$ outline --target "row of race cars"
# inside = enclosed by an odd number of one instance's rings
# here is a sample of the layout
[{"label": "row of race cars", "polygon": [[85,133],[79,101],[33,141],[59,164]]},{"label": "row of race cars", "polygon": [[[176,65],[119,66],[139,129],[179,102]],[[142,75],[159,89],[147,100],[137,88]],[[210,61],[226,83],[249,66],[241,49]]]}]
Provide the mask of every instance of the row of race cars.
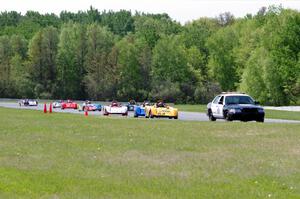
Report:
[{"label": "row of race cars", "polygon": [[[224,119],[228,121],[238,120],[245,121],[251,121],[264,122],[265,115],[264,108],[260,106],[258,102],[248,95],[244,93],[229,92],[225,92],[216,96],[211,102],[207,104],[207,115],[210,121],[215,121],[218,119]],[[152,104],[149,102],[145,102],[141,104],[137,104],[134,100],[132,100],[126,104],[121,104],[116,101],[112,101],[110,105],[103,106],[100,104],[91,103],[90,101],[87,101],[80,106],[79,104],[70,100],[65,101],[58,101],[53,103],[53,108],[70,109],[78,109],[82,111],[103,111],[103,115],[120,114],[124,116],[128,116],[128,111],[134,111],[134,117],[142,116],[147,118],[162,117],[166,117],[170,119],[178,119],[178,109],[170,106],[166,104],[162,101]],[[26,106],[37,106],[38,102],[35,100],[24,100],[20,102],[20,107],[22,104]]]},{"label": "row of race cars", "polygon": [[[61,101],[56,101],[52,103],[52,108],[61,108],[62,110],[67,109],[73,109],[81,111],[102,111],[103,115],[107,116],[111,114],[119,114],[123,116],[127,116],[129,111],[134,111],[134,117],[140,117],[140,116],[148,118],[161,117],[166,117],[170,119],[178,119],[178,109],[168,105],[162,101],[158,101],[157,103],[151,103],[146,101],[140,104],[139,104],[132,100],[126,104],[119,103],[116,101],[112,101],[110,105],[103,105],[86,101],[81,105],[71,100],[64,101],[60,100]],[[26,99],[19,102],[20,106],[37,106],[39,101],[35,100],[30,100]]]}]

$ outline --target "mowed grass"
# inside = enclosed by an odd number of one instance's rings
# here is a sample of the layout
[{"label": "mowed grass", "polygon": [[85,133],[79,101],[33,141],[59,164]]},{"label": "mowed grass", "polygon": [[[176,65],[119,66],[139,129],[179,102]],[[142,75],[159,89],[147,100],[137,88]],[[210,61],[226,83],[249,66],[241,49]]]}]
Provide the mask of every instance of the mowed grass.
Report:
[{"label": "mowed grass", "polygon": [[266,115],[267,118],[280,119],[296,120],[300,120],[300,112],[298,111],[285,111],[273,110],[265,109]]},{"label": "mowed grass", "polygon": [[207,105],[201,104],[197,104],[193,105],[189,104],[177,104],[173,106],[179,109],[179,111],[195,112],[205,112],[206,114],[207,110]]},{"label": "mowed grass", "polygon": [[157,120],[92,117],[85,117],[81,115],[59,113],[51,114],[44,114],[40,111],[6,109],[0,107],[0,198],[156,198],[267,198],[300,198],[300,124],[280,124],[229,122],[192,122],[169,120]]},{"label": "mowed grass", "polygon": [[[300,112],[298,111],[285,111],[273,110],[265,109],[265,116],[266,118],[275,119],[279,119],[296,120],[300,120]],[[178,111],[196,112],[201,112],[205,113],[207,112],[207,108],[206,105],[202,105],[198,104],[200,105],[176,105],[174,106],[180,110]]]}]

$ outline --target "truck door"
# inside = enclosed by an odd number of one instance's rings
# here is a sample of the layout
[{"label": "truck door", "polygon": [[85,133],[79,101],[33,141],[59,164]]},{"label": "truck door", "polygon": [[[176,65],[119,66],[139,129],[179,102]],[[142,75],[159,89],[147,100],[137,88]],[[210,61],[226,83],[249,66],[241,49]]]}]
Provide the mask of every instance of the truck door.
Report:
[{"label": "truck door", "polygon": [[223,118],[223,108],[224,104],[223,106],[224,102],[224,96],[221,96],[219,99],[217,104],[216,105],[216,117],[221,118]]},{"label": "truck door", "polygon": [[217,108],[218,102],[220,98],[220,96],[216,96],[218,97],[214,97],[216,98],[212,101],[211,106],[211,110],[214,117],[218,116],[217,115]]}]

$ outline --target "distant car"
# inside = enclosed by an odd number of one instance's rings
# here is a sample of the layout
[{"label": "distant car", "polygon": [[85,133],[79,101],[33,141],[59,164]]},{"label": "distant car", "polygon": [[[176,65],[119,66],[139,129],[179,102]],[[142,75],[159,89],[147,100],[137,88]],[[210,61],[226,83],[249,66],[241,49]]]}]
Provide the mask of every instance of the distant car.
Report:
[{"label": "distant car", "polygon": [[222,93],[214,98],[212,102],[207,105],[207,114],[210,121],[214,121],[217,119],[224,119],[228,121],[238,120],[245,121],[251,121],[264,122],[265,113],[263,107],[259,106],[259,102],[255,101],[249,95],[241,93]]},{"label": "distant car", "polygon": [[144,116],[146,115],[145,112],[145,108],[146,106],[150,106],[152,105],[148,102],[144,102],[143,104],[139,106],[135,106],[134,111],[134,117]]},{"label": "distant car", "polygon": [[145,117],[147,118],[162,117],[166,117],[170,119],[175,118],[173,119],[178,119],[178,109],[176,108],[171,107],[161,101],[152,106],[146,106],[145,109]]},{"label": "distant car", "polygon": [[24,99],[19,101],[19,105],[22,106],[22,105],[25,106],[38,106],[38,101],[37,100],[29,99]]},{"label": "distant car", "polygon": [[78,109],[78,104],[70,100],[67,100],[67,102],[63,102],[61,103],[61,107],[62,111],[64,109]]},{"label": "distant car", "polygon": [[107,115],[112,114],[120,114],[124,116],[127,116],[128,114],[128,110],[127,106],[123,106],[117,102],[115,101],[114,101],[108,106],[104,106],[103,110],[103,114],[107,116]]},{"label": "distant car", "polygon": [[55,108],[61,108],[61,105],[63,101],[62,100],[60,101],[56,101],[52,103],[52,107]]},{"label": "distant car", "polygon": [[89,101],[87,101],[83,103],[82,106],[82,111],[100,111],[102,110],[102,106],[99,104],[94,104]]},{"label": "distant car", "polygon": [[135,106],[137,105],[135,101],[136,100],[130,100],[127,105],[128,112],[129,111],[134,111]]}]

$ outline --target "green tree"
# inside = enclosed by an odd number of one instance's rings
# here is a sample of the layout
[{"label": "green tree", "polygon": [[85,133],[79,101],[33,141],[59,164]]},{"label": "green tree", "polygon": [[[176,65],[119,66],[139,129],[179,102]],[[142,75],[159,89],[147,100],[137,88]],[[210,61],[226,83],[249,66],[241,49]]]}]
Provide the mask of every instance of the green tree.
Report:
[{"label": "green tree", "polygon": [[156,44],[159,39],[164,35],[179,34],[177,33],[181,32],[181,25],[173,21],[169,18],[163,17],[159,18],[155,18],[143,15],[135,17],[135,21],[134,23],[136,36],[141,39],[142,39],[147,42],[147,44],[152,50]]},{"label": "green tree", "polygon": [[[266,83],[269,95],[270,95],[270,103],[277,105],[288,104],[292,101],[297,101],[297,97],[293,91],[300,73],[299,68],[297,64],[299,59],[298,55],[300,51],[300,41],[299,37],[300,33],[300,16],[297,11],[287,10],[279,10],[275,9],[275,11],[271,10],[269,15],[266,21],[264,28],[263,44],[269,52],[273,63],[267,70],[267,76]],[[271,31],[273,36],[268,35]],[[277,14],[273,14],[274,11]]]},{"label": "green tree", "polygon": [[69,22],[62,27],[61,32],[59,38],[57,58],[57,71],[56,92],[55,96],[62,98],[84,99],[85,97],[84,89],[83,78],[86,72],[84,64],[85,60],[86,50],[86,26],[75,23]]},{"label": "green tree", "polygon": [[87,52],[85,65],[86,67],[87,73],[84,78],[85,85],[87,90],[88,96],[93,99],[104,99],[111,96],[113,91],[114,83],[114,79],[112,76],[116,68],[110,68],[116,65],[109,63],[109,58],[114,42],[114,36],[111,32],[97,24],[91,24],[87,29]]},{"label": "green tree", "polygon": [[229,26],[218,31],[208,39],[208,43],[207,43],[210,53],[209,67],[212,73],[212,77],[218,82],[223,90],[227,91],[236,89],[236,85],[239,80],[237,73],[237,68],[235,62],[235,58],[233,52],[233,50],[238,44],[236,35],[233,29]]},{"label": "green tree", "polygon": [[12,50],[9,37],[7,36],[1,36],[0,39],[0,95],[4,97],[5,96],[11,96],[10,89],[10,76],[11,78],[10,69],[10,62],[12,55]]},{"label": "green tree", "polygon": [[118,51],[118,71],[119,75],[118,84],[118,91],[117,96],[121,99],[127,100],[132,99],[142,99],[144,98],[142,90],[142,86],[141,82],[143,81],[142,73],[142,69],[139,62],[138,58],[139,50],[135,44],[134,38],[130,35],[131,36],[126,37],[120,41],[117,45]]},{"label": "green tree", "polygon": [[53,94],[54,90],[53,85],[55,80],[56,74],[56,59],[58,39],[58,32],[56,28],[50,26],[36,33],[32,40],[30,41],[28,53],[29,57],[28,68],[29,66],[29,72],[33,82],[35,83],[35,88],[34,88],[36,96],[37,97],[47,98],[51,98]]},{"label": "green tree", "polygon": [[11,88],[14,93],[14,97],[27,98],[32,98],[35,96],[34,91],[33,89],[35,85],[34,84],[31,80],[23,59],[22,58],[18,53],[11,58],[11,84]]},{"label": "green tree", "polygon": [[267,103],[268,101],[268,95],[265,82],[266,82],[266,72],[272,63],[272,61],[266,49],[262,48],[257,48],[259,49],[253,50],[251,55],[246,64],[245,70],[244,70],[241,81],[240,88],[241,91],[246,92],[256,99],[263,103]]},{"label": "green tree", "polygon": [[[178,95],[178,101],[183,100],[182,98],[185,94],[185,96],[190,98],[192,94],[188,94],[194,89],[190,89],[195,83],[191,69],[188,65],[187,54],[186,49],[182,40],[177,36],[166,36],[159,40],[153,51],[152,68],[152,83],[153,89],[152,93],[159,92],[159,87],[166,82],[170,82],[177,86],[182,91],[182,95]],[[176,98],[176,96],[170,96],[170,100]],[[173,90],[179,90],[178,89]]]},{"label": "green tree", "polygon": [[217,31],[220,27],[217,22],[217,20],[208,18],[203,18],[187,23],[184,27],[183,31],[181,34],[187,48],[190,48],[194,46],[199,50],[202,55],[204,60],[203,64],[207,65],[208,64],[209,54],[209,50],[206,44],[207,41],[210,36]]}]

